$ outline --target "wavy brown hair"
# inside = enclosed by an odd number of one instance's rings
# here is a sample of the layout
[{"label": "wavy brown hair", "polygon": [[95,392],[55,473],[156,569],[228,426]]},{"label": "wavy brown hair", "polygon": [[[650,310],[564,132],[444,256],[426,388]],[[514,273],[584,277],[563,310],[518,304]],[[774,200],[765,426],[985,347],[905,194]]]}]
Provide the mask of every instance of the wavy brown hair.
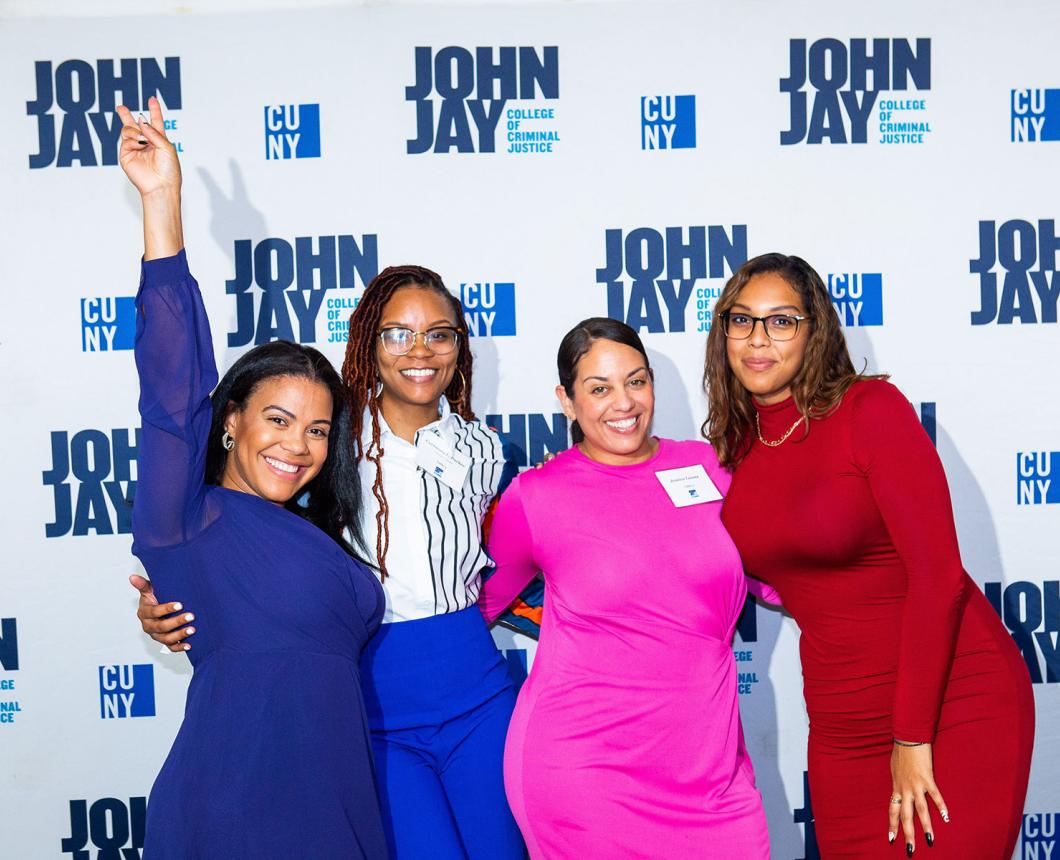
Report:
[{"label": "wavy brown hair", "polygon": [[[380,384],[376,355],[381,315],[387,303],[397,290],[410,286],[435,292],[449,303],[460,338],[455,372],[444,393],[454,412],[470,422],[475,417],[471,407],[472,357],[468,344],[468,332],[460,301],[446,288],[440,276],[432,270],[417,265],[404,265],[385,268],[368,284],[360,301],[350,317],[348,341],[342,371],[350,407],[350,423],[356,463],[365,458],[376,466],[372,490],[379,507],[376,513],[377,533],[376,556],[381,578],[387,578],[386,557],[389,544],[388,504],[383,487],[381,459],[385,453],[380,444]],[[371,443],[366,449],[363,442],[365,406],[371,421]]]},{"label": "wavy brown hair", "polygon": [[722,465],[731,468],[738,464],[747,453],[753,440],[755,413],[751,395],[737,379],[728,362],[726,338],[720,321],[737,301],[740,291],[754,276],[770,273],[780,276],[797,292],[810,320],[805,321],[809,331],[802,365],[791,382],[792,395],[799,412],[806,418],[804,435],[810,432],[810,420],[827,415],[839,405],[847,389],[855,382],[868,376],[855,370],[830,294],[819,274],[802,258],[773,252],[747,260],[730,278],[715,305],[714,318],[707,341],[703,383],[708,399],[708,416],[701,428],[702,434],[712,445]]}]

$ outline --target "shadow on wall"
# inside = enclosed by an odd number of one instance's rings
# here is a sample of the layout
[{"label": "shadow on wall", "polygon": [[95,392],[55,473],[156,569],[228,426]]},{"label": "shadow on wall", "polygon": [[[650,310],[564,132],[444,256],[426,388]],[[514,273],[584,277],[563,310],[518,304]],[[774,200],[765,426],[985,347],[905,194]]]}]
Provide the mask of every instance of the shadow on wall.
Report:
[{"label": "shadow on wall", "polygon": [[[692,405],[693,399],[685,388],[676,364],[669,357],[658,351],[647,348],[647,354],[653,370],[656,400],[653,432],[656,436],[678,440],[699,439],[699,427],[703,417],[693,413]],[[704,398],[700,397],[695,402],[702,403]]]}]

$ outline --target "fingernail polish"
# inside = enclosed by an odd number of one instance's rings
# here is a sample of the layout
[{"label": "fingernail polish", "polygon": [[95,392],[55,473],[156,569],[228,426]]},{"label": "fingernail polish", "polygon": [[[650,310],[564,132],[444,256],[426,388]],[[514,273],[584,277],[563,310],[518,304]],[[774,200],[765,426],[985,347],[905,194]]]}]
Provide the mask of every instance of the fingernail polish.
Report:
[{"label": "fingernail polish", "polygon": [[907,843],[906,852],[908,857],[913,857],[914,849],[912,843]]},{"label": "fingernail polish", "polygon": [[181,603],[174,603],[173,606],[173,610],[176,611],[181,611],[183,607]]},{"label": "fingernail polish", "polygon": [[190,626],[187,630],[187,634],[190,635],[195,633],[195,628],[191,627]]},{"label": "fingernail polish", "polygon": [[194,616],[192,613],[188,613],[187,615],[186,613],[184,620],[188,622],[190,622],[194,620]]},{"label": "fingernail polish", "polygon": [[925,838],[926,842],[929,847],[933,847],[934,838],[932,832],[925,833]]},{"label": "fingernail polish", "polygon": [[142,124],[146,122],[146,120],[142,113],[138,113],[137,116],[137,123]]},{"label": "fingernail polish", "polygon": [[941,812],[941,817],[945,823],[949,823],[950,819],[949,814],[947,809],[943,809]]},{"label": "fingernail polish", "polygon": [[893,844],[896,838],[896,833],[892,832],[888,832],[888,840],[889,844]]}]

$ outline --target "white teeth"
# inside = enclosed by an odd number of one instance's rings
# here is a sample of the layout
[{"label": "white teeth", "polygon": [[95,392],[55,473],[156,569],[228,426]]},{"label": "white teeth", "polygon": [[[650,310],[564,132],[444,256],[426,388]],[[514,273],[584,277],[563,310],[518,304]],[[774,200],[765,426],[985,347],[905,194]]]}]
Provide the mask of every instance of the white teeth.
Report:
[{"label": "white teeth", "polygon": [[606,421],[605,423],[614,428],[623,430],[632,428],[637,423],[637,417],[630,418],[616,421]]},{"label": "white teeth", "polygon": [[265,459],[267,463],[282,471],[290,473],[294,473],[298,471],[298,467],[294,465],[288,464],[270,457],[265,456]]},{"label": "white teeth", "polygon": [[412,368],[410,369],[402,370],[401,373],[407,377],[421,378],[433,376],[437,373],[436,369],[426,368]]}]

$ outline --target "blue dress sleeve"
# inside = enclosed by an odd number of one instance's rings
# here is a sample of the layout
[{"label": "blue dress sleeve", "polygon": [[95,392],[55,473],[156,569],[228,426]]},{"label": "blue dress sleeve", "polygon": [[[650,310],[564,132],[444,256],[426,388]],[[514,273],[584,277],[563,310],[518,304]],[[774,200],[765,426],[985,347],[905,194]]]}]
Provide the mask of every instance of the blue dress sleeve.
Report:
[{"label": "blue dress sleeve", "polygon": [[135,361],[140,383],[139,413],[143,422],[137,488],[133,511],[134,552],[139,548],[172,546],[191,539],[206,525],[204,471],[212,408],[209,397],[218,380],[208,319],[197,283],[188,268],[184,250],[172,257],[144,262],[136,302],[137,311]]}]

